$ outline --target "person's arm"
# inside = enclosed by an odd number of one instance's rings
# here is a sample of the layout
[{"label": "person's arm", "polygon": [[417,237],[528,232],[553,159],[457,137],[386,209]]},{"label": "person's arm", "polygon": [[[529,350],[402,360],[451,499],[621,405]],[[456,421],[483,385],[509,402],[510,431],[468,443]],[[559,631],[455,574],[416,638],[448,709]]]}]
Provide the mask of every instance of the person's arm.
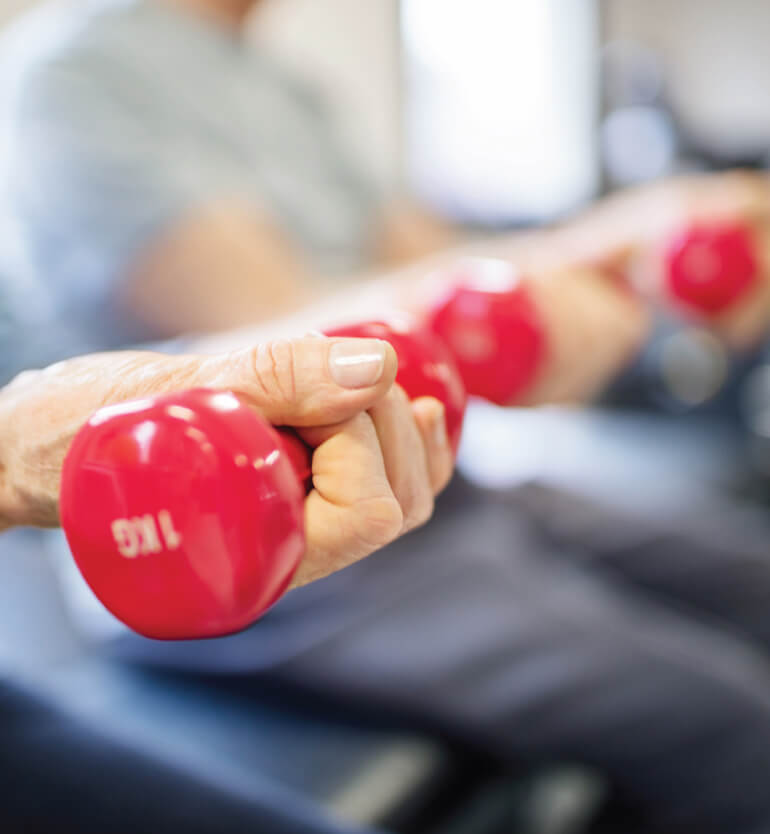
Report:
[{"label": "person's arm", "polygon": [[117,302],[134,319],[140,320],[161,338],[196,331],[216,331],[269,320],[305,306],[317,296],[319,289],[307,264],[303,263],[275,223],[240,200],[232,199],[212,203],[186,215],[150,243],[129,267],[128,272],[117,293]]},{"label": "person's arm", "polygon": [[[742,349],[758,343],[770,325],[770,177],[750,172],[729,172],[671,179],[613,194],[559,227],[480,241],[467,241],[437,224],[435,228],[423,213],[409,211],[391,218],[395,241],[401,240],[402,250],[395,244],[391,261],[399,266],[374,285],[354,276],[336,293],[296,261],[291,250],[267,221],[246,223],[232,205],[221,216],[227,235],[217,223],[207,223],[204,216],[170,240],[141,281],[144,314],[153,317],[154,287],[163,287],[162,297],[173,295],[175,285],[192,290],[174,315],[181,315],[188,303],[199,310],[199,316],[185,319],[194,326],[215,314],[221,298],[231,311],[216,318],[217,327],[284,317],[293,311],[307,325],[325,324],[320,312],[338,318],[357,314],[370,315],[389,306],[411,305],[410,290],[431,271],[469,254],[503,257],[520,267],[547,326],[554,361],[535,400],[548,399],[566,380],[584,373],[595,378],[577,390],[593,393],[607,381],[607,369],[617,369],[619,358],[628,356],[645,333],[645,317],[640,302],[633,302],[619,283],[611,280],[613,273],[634,276],[643,295],[666,306],[672,302],[661,292],[663,252],[672,235],[688,226],[716,222],[741,223],[751,229],[758,251],[760,279],[741,301],[708,322],[733,348]],[[212,293],[204,278],[213,272],[220,276],[222,291]],[[329,301],[306,312],[309,300],[321,297],[325,289]],[[181,260],[205,265],[181,274],[177,265]],[[562,350],[562,345],[584,346],[590,341],[591,351]],[[250,290],[236,290],[249,283],[249,276],[257,276]],[[191,286],[190,277],[197,274],[203,279]],[[414,240],[406,234],[413,222]],[[580,366],[569,366],[580,356]]]},{"label": "person's arm", "polygon": [[633,275],[641,292],[666,307],[672,304],[663,289],[664,255],[672,237],[694,226],[739,225],[748,229],[756,249],[760,280],[736,303],[708,320],[707,324],[732,347],[739,350],[753,347],[764,338],[770,326],[770,177],[764,172],[736,170],[675,177],[620,191],[600,201],[555,231],[570,257],[585,261],[615,265]]},{"label": "person's arm", "polygon": [[26,372],[0,391],[0,530],[16,525],[56,526],[62,462],[76,432],[98,407],[131,399],[199,387],[233,390],[272,424],[294,426],[313,449],[313,488],[305,501],[306,554],[293,581],[294,588],[355,562],[426,521],[432,513],[434,496],[448,483],[453,464],[441,403],[429,397],[409,402],[401,388],[393,385],[398,363],[391,345],[377,340],[304,338],[290,341],[266,342],[239,352],[210,357],[196,355],[172,356],[141,352],[106,353],[64,361],[45,370]]},{"label": "person's arm", "polygon": [[[761,279],[745,298],[708,324],[738,349],[755,344],[770,327],[770,180],[764,175],[738,172],[673,179],[614,194],[557,228],[465,243],[445,231],[428,235],[410,251],[424,255],[372,280],[351,279],[335,292],[319,281],[297,280],[289,249],[274,261],[268,278],[260,281],[257,320],[271,318],[267,331],[276,334],[321,327],[337,321],[381,315],[383,311],[404,307],[420,310],[415,289],[426,275],[466,255],[497,255],[519,266],[545,327],[549,349],[545,365],[526,402],[531,403],[582,401],[596,395],[631,358],[647,334],[648,316],[641,298],[635,298],[613,277],[619,274],[642,276],[642,295],[668,305],[660,290],[661,254],[665,241],[681,227],[717,220],[746,223],[754,229],[760,256]],[[192,235],[175,240],[181,251],[198,252],[199,240],[207,241],[210,271],[216,263],[227,264],[229,254],[246,252],[246,239],[263,252],[276,253],[281,249],[277,234],[232,222],[233,239],[226,241],[203,222]],[[216,348],[244,345],[255,337],[249,327],[211,341]],[[167,252],[169,260],[158,260],[152,282],[174,286],[168,276],[174,274],[172,247]],[[327,290],[324,301],[308,304],[315,296],[305,288],[313,285]],[[270,287],[280,291],[270,316],[265,296]],[[202,285],[198,304],[205,307],[206,287]],[[424,225],[415,220],[416,239]],[[244,243],[234,244],[240,228]],[[147,295],[148,315],[152,306],[152,293]],[[242,261],[247,274],[252,274],[248,260]],[[252,315],[244,304],[244,321]],[[255,256],[252,262],[256,271],[261,268]],[[404,218],[417,216],[407,210]]]},{"label": "person's arm", "polygon": [[387,203],[380,212],[373,254],[373,259],[377,264],[387,268],[400,267],[461,245],[467,236],[458,226],[454,226],[434,212],[409,199],[398,199]]},{"label": "person's arm", "polygon": [[[521,283],[527,288],[538,311],[549,348],[535,384],[523,404],[580,403],[598,394],[634,356],[647,337],[649,322],[648,310],[642,300],[622,287],[601,268],[582,263],[565,252],[561,259],[552,255],[560,245],[550,232],[526,235],[511,260],[522,265]],[[290,313],[259,324],[199,337],[195,346],[202,352],[211,353],[242,348],[258,338],[281,338],[291,334],[323,329],[329,325],[376,319],[401,310],[420,316],[425,305],[424,282],[435,272],[451,266],[464,257],[492,255],[508,258],[511,242],[479,241],[445,250],[396,270],[361,278],[325,293],[323,297]]]}]

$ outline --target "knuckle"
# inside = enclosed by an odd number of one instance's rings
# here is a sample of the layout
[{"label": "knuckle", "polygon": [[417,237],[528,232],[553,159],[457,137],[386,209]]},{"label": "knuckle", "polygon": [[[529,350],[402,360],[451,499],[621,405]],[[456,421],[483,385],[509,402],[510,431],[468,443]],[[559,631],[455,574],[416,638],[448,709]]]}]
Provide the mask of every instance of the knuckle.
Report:
[{"label": "knuckle", "polygon": [[404,524],[405,530],[410,531],[427,523],[433,515],[434,509],[434,499],[431,491],[427,490],[422,491],[419,497],[410,509]]},{"label": "knuckle", "polygon": [[359,508],[360,512],[358,517],[357,532],[359,538],[371,549],[382,547],[398,537],[404,526],[404,515],[401,507],[395,497],[386,496],[379,498],[373,498],[363,502]]},{"label": "knuckle", "polygon": [[409,401],[405,390],[395,383],[389,390],[381,401],[383,406],[391,413],[395,413],[407,406]]},{"label": "knuckle", "polygon": [[392,397],[395,404],[400,407],[408,406],[410,402],[409,396],[403,388],[399,384],[394,384],[392,387],[389,395]]},{"label": "knuckle", "polygon": [[440,470],[435,487],[435,494],[438,494],[446,488],[452,479],[454,468],[453,461],[449,458]]},{"label": "knuckle", "polygon": [[262,343],[253,350],[252,362],[256,383],[263,396],[272,402],[281,402],[293,404],[297,398],[295,345],[291,342],[284,340]]}]

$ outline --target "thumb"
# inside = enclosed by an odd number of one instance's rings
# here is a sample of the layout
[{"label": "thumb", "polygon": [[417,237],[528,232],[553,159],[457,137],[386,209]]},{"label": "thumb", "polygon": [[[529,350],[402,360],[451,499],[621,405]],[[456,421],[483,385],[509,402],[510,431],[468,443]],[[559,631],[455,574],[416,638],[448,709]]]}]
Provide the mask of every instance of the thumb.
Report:
[{"label": "thumb", "polygon": [[348,419],[374,405],[393,385],[399,364],[393,347],[383,340],[315,337],[267,342],[242,351],[204,359],[195,373],[194,384],[231,390],[245,397],[273,425],[316,426],[335,424]]}]

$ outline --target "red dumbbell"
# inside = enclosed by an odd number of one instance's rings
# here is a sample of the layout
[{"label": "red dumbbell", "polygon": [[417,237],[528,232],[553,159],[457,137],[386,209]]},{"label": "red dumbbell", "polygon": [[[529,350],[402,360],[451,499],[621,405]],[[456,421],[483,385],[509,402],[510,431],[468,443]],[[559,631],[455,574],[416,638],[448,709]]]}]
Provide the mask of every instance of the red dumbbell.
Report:
[{"label": "red dumbbell", "polygon": [[436,276],[437,283],[444,287],[428,305],[427,321],[433,332],[440,336],[452,352],[468,393],[501,405],[509,405],[518,401],[534,381],[546,355],[547,345],[544,328],[537,310],[515,267],[507,262],[494,259],[475,258],[462,261]]},{"label": "red dumbbell", "polygon": [[692,226],[675,235],[664,250],[664,278],[668,294],[678,303],[703,316],[712,317],[721,313],[740,300],[752,288],[759,278],[759,257],[751,230],[742,223],[713,223]]},{"label": "red dumbbell", "polygon": [[209,637],[234,632],[250,624],[283,594],[304,552],[302,444],[297,437],[278,433],[231,393],[197,390],[104,408],[95,414],[77,435],[64,462],[61,490],[61,522],[77,565],[97,597],[119,619],[142,635],[162,639]]},{"label": "red dumbbell", "polygon": [[[99,600],[119,619],[138,633],[157,639],[190,639],[220,636],[241,630],[259,618],[285,591],[304,553],[304,498],[310,485],[310,451],[291,430],[272,428],[232,393],[197,390],[106,407],[97,412],[78,433],[64,462],[60,504],[61,523],[78,567]],[[445,357],[429,353],[436,346],[419,334],[399,333],[393,345],[406,368],[422,350],[422,368],[444,368]],[[459,401],[460,382],[447,381],[444,390],[427,375],[425,392],[440,398],[445,390],[448,421]]]},{"label": "red dumbbell", "polygon": [[326,331],[326,335],[332,337],[373,338],[390,341],[398,356],[399,366],[396,380],[410,397],[431,396],[442,402],[445,408],[445,417],[448,435],[452,449],[456,453],[459,445],[467,399],[466,392],[458,369],[451,354],[441,340],[425,328],[416,327],[408,318],[391,318],[387,321],[375,321],[333,328]]}]

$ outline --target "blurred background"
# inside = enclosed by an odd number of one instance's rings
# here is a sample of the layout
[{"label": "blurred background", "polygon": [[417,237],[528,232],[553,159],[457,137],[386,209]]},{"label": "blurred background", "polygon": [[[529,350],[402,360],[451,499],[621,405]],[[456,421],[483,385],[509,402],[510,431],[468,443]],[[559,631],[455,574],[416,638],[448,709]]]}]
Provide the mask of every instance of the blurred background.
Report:
[{"label": "blurred background", "polygon": [[[612,185],[715,164],[758,163],[765,159],[770,137],[770,117],[761,104],[770,62],[762,47],[770,29],[770,12],[761,2],[738,0],[728,8],[716,0],[683,0],[674,6],[661,0],[643,3],[632,0],[517,0],[516,4],[483,0],[477,10],[457,0],[441,4],[434,0],[373,0],[364,5],[353,0],[269,0],[253,29],[253,41],[289,62],[296,72],[321,87],[344,118],[353,148],[375,178],[385,186],[407,181],[450,213],[486,224],[520,222],[556,216],[597,194],[605,182]],[[0,25],[37,5],[26,0],[3,0]],[[534,138],[562,131],[570,142],[543,145]],[[436,179],[446,183],[446,192],[437,191]],[[428,145],[437,149],[427,160]],[[634,164],[622,159],[623,149]]]},{"label": "blurred background", "polygon": [[[324,92],[338,118],[347,148],[382,191],[413,194],[442,217],[472,232],[502,232],[560,220],[614,189],[683,172],[765,167],[770,159],[770,5],[762,0],[350,0],[267,0],[249,37]],[[40,685],[93,724],[203,773],[215,762],[218,777],[247,788],[255,772],[267,773],[271,782],[327,809],[335,818],[400,831],[556,834],[631,830],[611,819],[611,788],[600,775],[567,762],[547,767],[510,767],[462,746],[444,734],[376,726],[332,707],[320,715],[262,684],[246,694],[131,671],[94,661],[104,640],[119,632],[72,571],[62,538],[21,530],[0,540],[0,655],[10,676]],[[653,530],[687,527],[704,517],[760,546],[767,541],[770,470],[770,369],[763,345],[749,356],[733,356],[709,333],[659,314],[653,338],[635,365],[597,407],[578,413],[557,409],[517,412],[474,403],[459,458],[463,478],[492,490],[523,489],[518,507],[542,531],[545,550],[557,540],[588,550],[628,529],[629,517]],[[7,267],[0,282],[0,337],[2,378],[80,350],[63,321],[50,322],[42,303],[31,309],[19,301],[26,277]],[[30,0],[1,0],[0,28],[34,7]],[[0,249],[17,246],[10,219],[0,229]]]}]

